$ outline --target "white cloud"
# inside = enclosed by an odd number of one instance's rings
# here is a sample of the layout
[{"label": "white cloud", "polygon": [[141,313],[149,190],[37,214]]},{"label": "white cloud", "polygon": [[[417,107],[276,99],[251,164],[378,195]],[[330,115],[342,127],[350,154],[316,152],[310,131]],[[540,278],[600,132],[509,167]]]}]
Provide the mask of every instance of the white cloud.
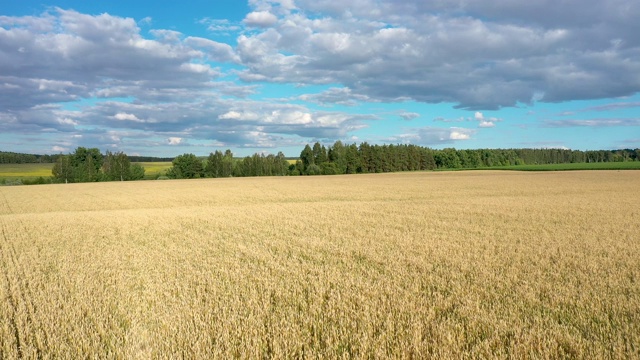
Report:
[{"label": "white cloud", "polygon": [[[239,41],[238,54],[248,68],[240,76],[247,81],[283,81],[306,84],[340,84],[358,94],[381,101],[413,100],[426,103],[453,102],[466,109],[494,109],[534,101],[556,102],[570,100],[615,97],[640,92],[640,78],[623,75],[640,72],[640,58],[634,55],[640,50],[640,42],[634,34],[640,33],[640,24],[632,19],[640,17],[640,3],[618,0],[613,5],[606,2],[569,0],[561,4],[547,0],[533,3],[515,2],[487,3],[480,1],[470,3],[457,1],[440,2],[377,0],[362,0],[347,2],[324,0],[300,0],[295,3],[300,11],[270,12],[279,16],[278,23],[270,21],[270,28],[262,32],[247,35]],[[270,11],[278,5],[272,1],[252,1],[255,11]],[[616,11],[617,5],[626,11]]]},{"label": "white cloud", "polygon": [[264,119],[265,114],[261,114],[251,111],[239,111],[231,110],[217,117],[222,120],[239,120],[254,121],[258,121],[262,118]]},{"label": "white cloud", "polygon": [[386,142],[395,142],[408,143],[426,146],[435,146],[451,144],[460,141],[470,140],[472,135],[476,132],[474,129],[455,127],[448,128],[430,127],[421,127],[423,128],[412,129],[408,132],[385,139]]},{"label": "white cloud", "polygon": [[144,122],[138,118],[133,114],[125,113],[118,113],[113,117],[117,120],[123,121],[127,121],[142,122]]},{"label": "white cloud", "polygon": [[67,125],[74,125],[72,126],[78,125],[77,121],[74,120],[67,117],[63,118],[59,118],[58,121],[60,124]]},{"label": "white cloud", "polygon": [[470,135],[468,131],[454,130],[452,130],[449,135],[449,139],[454,140],[466,140],[470,139]]},{"label": "white cloud", "polygon": [[218,116],[219,119],[234,119],[238,120],[242,118],[243,116],[240,112],[234,111],[230,111],[228,112]]},{"label": "white cloud", "polygon": [[274,25],[278,20],[276,16],[268,11],[255,11],[257,12],[252,12],[247,15],[243,21],[246,25],[254,27],[261,27],[265,28]]},{"label": "white cloud", "polygon": [[150,17],[146,17],[137,22],[139,23],[137,24],[143,25],[147,25],[147,26],[152,24],[153,23],[153,19]]},{"label": "white cloud", "polygon": [[218,72],[212,69],[210,65],[206,64],[190,63],[184,63],[180,65],[179,69],[184,72],[191,73],[195,73],[204,74],[212,77],[217,75],[219,73]]},{"label": "white cloud", "polygon": [[479,122],[478,127],[483,128],[491,128],[496,126],[496,122],[499,122],[503,120],[495,117],[486,118],[483,113],[479,112],[475,112],[474,116],[474,120],[478,121]]},{"label": "white cloud", "polygon": [[483,128],[490,128],[495,127],[495,123],[490,121],[480,121],[480,124],[479,122],[478,127]]},{"label": "white cloud", "polygon": [[178,145],[182,144],[183,140],[183,138],[177,137],[171,137],[167,139],[168,144],[171,145]]},{"label": "white cloud", "polygon": [[157,39],[162,42],[171,43],[176,43],[180,42],[180,41],[183,36],[183,34],[177,31],[172,30],[160,29],[154,29],[149,32]]},{"label": "white cloud", "polygon": [[[100,94],[104,96],[122,96],[116,89],[124,89],[127,96],[144,98],[151,90],[156,93],[166,92],[175,97],[175,89],[190,89],[191,95],[195,90],[209,87],[210,81],[219,74],[208,65],[198,61],[206,55],[202,51],[181,40],[181,33],[169,30],[152,30],[157,40],[144,39],[134,19],[113,16],[106,14],[92,16],[68,10],[57,9],[38,18],[3,17],[2,23],[22,24],[4,29],[0,33],[0,47],[6,58],[0,65],[0,104],[0,108],[8,110],[27,109],[40,104],[74,101]],[[225,54],[224,46],[212,51],[209,43],[206,49],[217,59],[229,59],[233,54]]]},{"label": "white cloud", "polygon": [[[436,1],[355,0],[350,2],[317,0],[249,0],[251,11],[242,22],[205,18],[200,21],[219,40],[230,34],[237,41],[228,44],[168,29],[147,29],[154,24],[151,18],[138,20],[105,14],[95,16],[54,8],[39,16],[18,17],[0,16],[0,117],[3,134],[56,134],[56,145],[70,149],[79,144],[95,146],[132,143],[159,146],[173,142],[223,144],[229,147],[301,142],[311,139],[348,139],[379,118],[352,107],[361,105],[386,117],[417,119],[418,113],[369,107],[372,103],[413,101],[431,103],[455,103],[457,107],[474,111],[458,119],[435,117],[435,122],[467,122],[476,129],[431,127],[408,130],[392,138],[431,146],[469,140],[481,128],[496,127],[502,119],[489,116],[489,110],[524,102],[604,98],[640,92],[640,74],[640,22],[640,3],[618,0],[607,2],[569,0],[562,2],[500,2]],[[639,126],[638,118],[569,119],[543,122],[548,127]],[[294,84],[308,93],[274,101],[254,101],[264,82]],[[637,103],[615,103],[578,111],[605,111],[637,107]],[[328,107],[352,106],[348,111],[317,111],[315,104]],[[316,90],[315,84],[327,85],[320,92]],[[576,16],[565,16],[571,8]],[[224,63],[233,63],[230,71]]]},{"label": "white cloud", "polygon": [[238,58],[235,52],[231,46],[227,44],[214,41],[209,39],[198,37],[187,37],[184,41],[186,45],[193,46],[191,47],[202,49],[212,60],[224,62],[229,61],[238,61]]},{"label": "white cloud", "polygon": [[269,115],[265,116],[264,122],[269,123],[275,123],[292,125],[293,124],[309,124],[313,123],[313,119],[311,114],[307,112],[297,111],[289,111],[283,112],[279,110],[275,110]]}]

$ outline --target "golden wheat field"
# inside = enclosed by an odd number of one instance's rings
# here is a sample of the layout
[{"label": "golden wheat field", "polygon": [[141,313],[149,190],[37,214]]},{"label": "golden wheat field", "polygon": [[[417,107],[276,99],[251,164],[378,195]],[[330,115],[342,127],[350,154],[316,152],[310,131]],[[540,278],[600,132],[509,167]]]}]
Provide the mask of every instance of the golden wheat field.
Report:
[{"label": "golden wheat field", "polygon": [[536,173],[484,171],[309,177],[243,178],[0,187],[0,358],[223,358],[638,358],[640,352],[640,171],[554,172]]}]

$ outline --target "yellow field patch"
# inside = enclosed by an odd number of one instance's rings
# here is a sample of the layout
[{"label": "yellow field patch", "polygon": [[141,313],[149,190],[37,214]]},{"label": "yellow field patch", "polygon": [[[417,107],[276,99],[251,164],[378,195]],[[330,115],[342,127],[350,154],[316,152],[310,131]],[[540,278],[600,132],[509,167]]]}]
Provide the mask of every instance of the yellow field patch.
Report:
[{"label": "yellow field patch", "polygon": [[27,178],[48,177],[52,176],[52,169],[54,164],[46,163],[36,163],[34,164],[0,164],[0,178]]},{"label": "yellow field patch", "polygon": [[562,172],[534,173],[485,171],[477,172],[412,173],[311,177],[277,177],[69,184],[0,188],[0,354],[0,358],[177,358],[590,358],[637,358],[640,341],[640,193],[632,189],[640,174],[634,171]]},{"label": "yellow field patch", "polygon": [[167,170],[172,167],[172,162],[136,162],[133,164],[138,164],[142,166],[145,170],[145,178],[153,178],[157,176],[161,176],[165,175]]}]

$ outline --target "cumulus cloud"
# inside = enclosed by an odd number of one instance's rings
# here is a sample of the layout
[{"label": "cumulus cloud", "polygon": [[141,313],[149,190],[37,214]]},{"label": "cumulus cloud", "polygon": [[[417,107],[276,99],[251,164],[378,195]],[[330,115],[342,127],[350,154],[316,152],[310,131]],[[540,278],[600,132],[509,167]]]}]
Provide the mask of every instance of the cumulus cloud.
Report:
[{"label": "cumulus cloud", "polygon": [[482,121],[477,125],[481,128],[490,128],[495,127],[495,123],[494,123],[490,121]]},{"label": "cumulus cloud", "polygon": [[188,37],[184,40],[185,44],[204,51],[208,55],[211,60],[223,62],[234,62],[238,61],[237,55],[235,53],[233,49],[230,45],[199,37]]},{"label": "cumulus cloud", "polygon": [[256,11],[248,14],[243,21],[246,25],[254,27],[260,27],[264,28],[269,27],[273,25],[277,22],[278,18],[273,14],[268,11]]},{"label": "cumulus cloud", "polygon": [[483,128],[490,128],[495,127],[495,123],[503,120],[500,119],[495,117],[492,117],[486,118],[483,113],[479,112],[475,112],[474,117],[475,120],[479,122],[478,127]]},{"label": "cumulus cloud", "polygon": [[182,143],[183,139],[179,137],[171,137],[167,139],[168,144],[171,145],[180,145]]},{"label": "cumulus cloud", "polygon": [[490,128],[495,127],[497,122],[501,122],[502,119],[494,117],[485,117],[482,112],[476,111],[473,117],[460,117],[451,119],[442,117],[437,117],[432,120],[435,122],[453,123],[466,122],[478,122],[478,127],[483,128]]},{"label": "cumulus cloud", "polygon": [[455,129],[457,130],[452,130],[449,134],[449,139],[452,140],[466,140],[470,139],[470,133],[467,131],[460,131],[463,129]]},{"label": "cumulus cloud", "polygon": [[409,132],[394,136],[384,140],[391,142],[409,143],[425,146],[436,146],[452,144],[461,141],[470,140],[477,130],[472,129],[457,127],[444,128],[434,127],[423,127],[421,128],[413,129]]},{"label": "cumulus cloud", "polygon": [[[269,21],[271,28],[239,39],[238,54],[247,68],[241,76],[246,81],[287,81],[308,84],[342,84],[354,93],[383,101],[412,100],[431,103],[452,102],[465,109],[492,109],[537,101],[557,102],[571,100],[616,97],[640,92],[640,78],[626,75],[640,72],[640,30],[640,25],[636,20],[640,15],[640,3],[621,0],[611,2],[570,0],[560,3],[547,0],[536,2],[499,2],[473,1],[427,2],[423,1],[361,0],[353,2],[340,2],[325,0],[298,0],[295,4],[301,11],[285,11],[278,13],[279,22]],[[257,11],[271,11],[277,4],[273,1],[250,2]]]},{"label": "cumulus cloud", "polygon": [[117,120],[123,121],[127,121],[142,122],[142,121],[133,114],[131,114],[120,112],[122,113],[118,113],[113,117]]},{"label": "cumulus cloud", "polygon": [[[198,63],[197,60],[208,55],[197,47],[209,49],[216,47],[211,44],[196,43],[195,39],[189,39],[190,45],[181,40],[181,34],[174,31],[158,30],[154,32],[155,40],[144,39],[134,19],[117,17],[106,14],[92,16],[69,10],[57,9],[38,18],[13,18],[5,17],[0,21],[5,24],[21,23],[0,31],[0,45],[6,59],[0,63],[0,106],[6,110],[26,109],[42,104],[74,101],[95,96],[142,96],[149,93],[169,93],[173,96],[181,89],[195,91],[209,88],[211,82],[219,73],[205,63]],[[217,49],[211,57],[231,58],[232,54],[225,53],[224,49]]]},{"label": "cumulus cloud", "polygon": [[323,138],[333,140],[344,137],[350,132],[367,127],[366,122],[377,118],[371,115],[357,115],[338,112],[318,111],[312,111],[304,106],[272,103],[247,101],[235,103],[234,107],[218,116],[219,121],[216,127],[218,129],[227,127],[231,129],[259,129],[270,134],[293,135],[303,138]]},{"label": "cumulus cloud", "polygon": [[[55,8],[41,15],[20,17],[0,16],[0,134],[18,133],[36,137],[43,133],[56,139],[46,144],[47,151],[54,145],[67,150],[77,145],[110,147],[136,143],[145,146],[215,144],[233,147],[262,147],[304,143],[312,139],[349,139],[381,117],[418,119],[419,113],[382,109],[359,110],[354,106],[385,102],[453,103],[472,112],[470,116],[452,119],[437,116],[433,121],[462,126],[417,128],[388,138],[427,145],[449,144],[472,139],[478,128],[496,127],[502,119],[486,116],[487,110],[536,101],[558,102],[577,99],[611,98],[640,92],[640,49],[640,3],[620,0],[594,1],[491,2],[477,1],[360,0],[349,2],[320,0],[248,0],[252,11],[240,22],[205,17],[200,22],[218,41],[231,34],[236,41],[229,44],[168,29],[147,29],[153,25],[152,18],[134,19],[105,14],[93,15]],[[567,119],[543,122],[546,127],[638,126],[638,119],[616,117],[597,119]],[[265,82],[294,84],[307,93],[272,102],[256,100]],[[620,101],[583,111],[606,111],[637,107],[637,103]],[[352,106],[348,111],[324,111],[342,106]]]},{"label": "cumulus cloud", "polygon": [[[321,128],[320,133],[327,135],[345,133],[341,126],[355,120],[346,119],[332,128],[321,121],[322,116],[301,107],[295,111],[265,106],[259,102],[245,101],[236,106],[236,98],[245,98],[255,93],[257,86],[217,80],[222,74],[208,62],[238,62],[238,57],[230,45],[199,37],[187,36],[174,30],[150,29],[151,39],[143,37],[135,20],[105,14],[94,16],[68,10],[54,9],[38,17],[0,17],[0,52],[6,59],[0,63],[0,131],[5,134],[16,133],[24,135],[36,134],[64,140],[64,144],[55,145],[68,149],[77,146],[108,148],[116,146],[136,146],[136,151],[144,151],[144,146],[185,145],[190,138],[229,146],[262,144],[257,138],[232,135],[246,133],[263,123],[268,126],[260,133],[273,140],[275,135],[306,136],[314,133],[314,129]],[[256,108],[262,118],[239,124],[225,121],[225,114],[240,106],[246,109]],[[63,110],[61,103],[77,103],[78,111]],[[50,145],[38,148],[51,151]],[[79,103],[84,99],[93,99],[86,103]],[[43,136],[42,142],[52,141]]]}]

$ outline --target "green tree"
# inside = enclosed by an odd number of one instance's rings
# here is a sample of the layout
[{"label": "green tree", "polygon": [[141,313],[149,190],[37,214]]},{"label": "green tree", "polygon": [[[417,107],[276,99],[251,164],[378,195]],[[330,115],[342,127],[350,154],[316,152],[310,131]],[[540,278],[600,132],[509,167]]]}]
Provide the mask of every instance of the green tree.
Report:
[{"label": "green tree", "polygon": [[180,179],[186,179],[199,178],[204,176],[204,171],[202,161],[193,154],[189,153],[186,153],[175,158],[172,162],[172,167],[167,171],[167,175],[169,178]]},{"label": "green tree", "polygon": [[130,180],[140,180],[144,179],[145,171],[144,167],[138,164],[132,164],[130,167]]},{"label": "green tree", "polygon": [[234,168],[234,164],[233,155],[230,149],[227,149],[224,154],[222,161],[222,166],[221,177],[229,177],[233,175]]},{"label": "green tree", "polygon": [[334,144],[329,150],[328,155],[329,161],[336,165],[336,173],[341,174],[346,174],[346,149],[342,142],[338,140]]},{"label": "green tree", "polygon": [[322,175],[334,175],[339,174],[338,169],[336,164],[331,162],[326,162],[321,165],[321,171]]},{"label": "green tree", "polygon": [[103,157],[98,148],[90,148],[78,147],[71,156],[71,164],[74,172],[73,176],[75,181],[80,182],[91,182],[99,180],[100,171],[103,161]]},{"label": "green tree", "polygon": [[298,159],[295,164],[291,164],[289,167],[289,175],[297,176],[299,175],[303,175],[304,173],[304,167],[302,161]]},{"label": "green tree", "polygon": [[356,144],[352,144],[346,148],[345,155],[345,168],[346,166],[345,173],[348,174],[353,174],[361,172],[361,164],[358,151]]},{"label": "green tree", "polygon": [[315,164],[310,164],[312,165],[309,165],[306,171],[306,174],[309,175],[322,175],[322,170],[319,166]]},{"label": "green tree", "polygon": [[327,151],[325,147],[318,142],[316,142],[313,147],[312,151],[313,153],[314,163],[319,166],[328,161]]},{"label": "green tree", "polygon": [[208,157],[206,165],[204,169],[204,172],[207,177],[217,178],[222,176],[223,170],[223,153],[216,149],[215,153],[210,153],[209,157]]},{"label": "green tree", "polygon": [[52,169],[52,173],[55,179],[60,182],[64,181],[64,183],[74,182],[73,173],[73,168],[71,162],[71,155],[60,155],[57,159]]},{"label": "green tree", "polygon": [[282,176],[287,175],[288,173],[289,163],[286,159],[284,153],[280,152],[279,151],[277,155],[276,156],[275,174],[273,175]]},{"label": "green tree", "polygon": [[313,151],[309,145],[307,144],[300,154],[300,160],[302,161],[303,167],[303,173],[307,174],[306,173],[310,165],[315,164],[315,160],[314,156]]},{"label": "green tree", "polygon": [[122,152],[114,153],[107,151],[103,161],[102,168],[103,179],[109,181],[124,181],[131,180],[131,163],[129,158],[126,154]]}]

